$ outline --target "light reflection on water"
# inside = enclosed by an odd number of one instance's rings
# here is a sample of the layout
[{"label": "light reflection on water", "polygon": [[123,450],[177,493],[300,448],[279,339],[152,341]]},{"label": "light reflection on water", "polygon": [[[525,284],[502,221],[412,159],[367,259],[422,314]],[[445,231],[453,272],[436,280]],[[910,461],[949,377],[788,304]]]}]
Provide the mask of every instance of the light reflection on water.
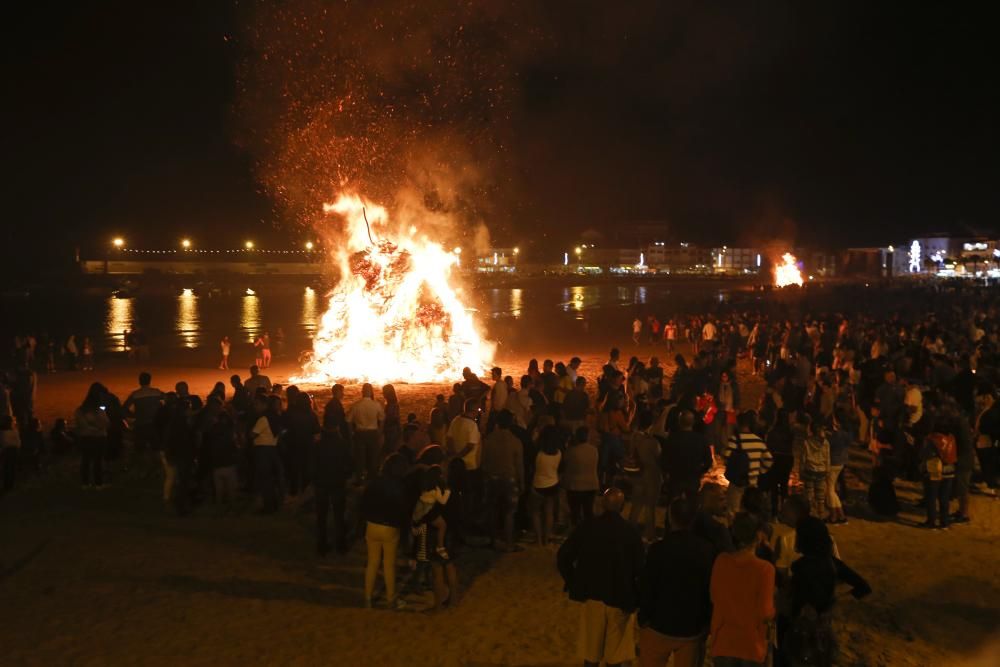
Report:
[{"label": "light reflection on water", "polygon": [[247,342],[253,343],[260,329],[260,307],[259,298],[254,294],[248,294],[242,297],[240,326],[245,336]]},{"label": "light reflection on water", "polygon": [[511,291],[511,297],[510,301],[511,309],[511,315],[515,318],[520,318],[523,305],[523,291],[519,288],[513,288]]},{"label": "light reflection on water", "polygon": [[[80,301],[80,311],[71,312],[66,306],[37,305],[21,319],[34,317],[36,313],[64,313],[65,324],[58,322],[48,325],[55,329],[93,334],[100,331],[98,346],[105,351],[124,352],[124,332],[141,328],[156,344],[168,348],[196,348],[211,345],[222,335],[229,335],[235,344],[252,343],[263,329],[265,314],[270,327],[283,326],[290,344],[307,347],[319,328],[328,304],[328,297],[316,288],[302,285],[291,289],[258,289],[249,294],[242,288],[225,295],[190,290],[165,293],[145,292],[123,298],[103,294],[91,301]],[[548,323],[553,315],[590,322],[596,326],[624,317],[631,319],[635,310],[665,318],[675,317],[705,305],[738,301],[742,295],[738,289],[697,289],[687,286],[626,284],[571,284],[548,284],[536,286],[490,288],[467,292],[470,308],[478,313],[477,318],[495,329],[497,337],[516,329],[519,323]],[[621,315],[614,314],[619,309],[630,311]]]},{"label": "light reflection on water", "polygon": [[134,329],[134,297],[118,298],[112,296],[107,299],[107,314],[105,320],[105,332],[107,349],[114,351],[125,351],[124,331]]},{"label": "light reflection on water", "polygon": [[181,337],[182,345],[186,348],[197,348],[200,341],[200,333],[198,306],[198,298],[191,289],[184,289],[178,299],[178,311],[175,328]]},{"label": "light reflection on water", "polygon": [[305,331],[311,336],[315,334],[317,327],[319,316],[317,309],[317,296],[315,290],[311,287],[307,286],[304,291],[301,323]]}]

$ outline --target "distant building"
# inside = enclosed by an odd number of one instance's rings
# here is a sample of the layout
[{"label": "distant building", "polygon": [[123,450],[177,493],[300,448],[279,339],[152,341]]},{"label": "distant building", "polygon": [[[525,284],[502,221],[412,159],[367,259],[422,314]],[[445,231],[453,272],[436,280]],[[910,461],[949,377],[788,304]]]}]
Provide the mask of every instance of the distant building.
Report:
[{"label": "distant building", "polygon": [[712,248],[711,253],[712,271],[716,273],[737,274],[758,273],[761,268],[762,258],[760,250],[755,248],[731,248],[724,246],[720,248]]},{"label": "distant building", "polygon": [[712,253],[710,249],[697,246],[687,243],[655,242],[645,247],[645,263],[658,272],[693,273],[704,273],[712,270]]},{"label": "distant building", "polygon": [[495,248],[491,249],[484,254],[477,255],[476,260],[476,271],[483,273],[506,273],[515,271],[519,252],[518,248],[510,247],[512,248]]}]

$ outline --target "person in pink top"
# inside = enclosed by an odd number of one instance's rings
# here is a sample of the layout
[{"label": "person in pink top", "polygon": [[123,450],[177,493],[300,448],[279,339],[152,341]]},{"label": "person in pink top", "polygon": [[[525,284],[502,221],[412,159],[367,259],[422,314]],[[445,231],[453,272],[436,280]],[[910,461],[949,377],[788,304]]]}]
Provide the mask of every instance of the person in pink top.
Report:
[{"label": "person in pink top", "polygon": [[722,553],[716,558],[712,572],[710,590],[713,607],[711,626],[713,664],[717,667],[748,667],[763,666],[768,656],[770,623],[774,616],[775,572],[773,565],[757,557],[754,553],[762,538],[757,520],[742,512],[734,518],[732,526],[733,540],[737,550],[732,553]]}]

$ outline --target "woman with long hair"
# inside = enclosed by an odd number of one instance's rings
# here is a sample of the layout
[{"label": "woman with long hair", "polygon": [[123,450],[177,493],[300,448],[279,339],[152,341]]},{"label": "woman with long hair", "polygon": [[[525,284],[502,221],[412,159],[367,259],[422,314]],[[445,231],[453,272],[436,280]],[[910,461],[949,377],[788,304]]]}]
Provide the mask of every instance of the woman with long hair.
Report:
[{"label": "woman with long hair", "polygon": [[92,383],[84,400],[75,413],[75,431],[81,454],[81,481],[83,488],[105,488],[102,466],[107,446],[108,429],[110,423],[103,400],[106,390],[100,383]]},{"label": "woman with long hair", "polygon": [[447,413],[440,408],[434,407],[430,413],[430,422],[428,426],[428,435],[431,443],[441,445],[446,444],[448,425]]},{"label": "woman with long hair", "polygon": [[383,441],[383,453],[387,455],[395,452],[398,448],[402,432],[400,405],[393,385],[388,384],[382,387],[382,393],[385,404],[384,412],[385,418],[383,429],[384,440]]}]

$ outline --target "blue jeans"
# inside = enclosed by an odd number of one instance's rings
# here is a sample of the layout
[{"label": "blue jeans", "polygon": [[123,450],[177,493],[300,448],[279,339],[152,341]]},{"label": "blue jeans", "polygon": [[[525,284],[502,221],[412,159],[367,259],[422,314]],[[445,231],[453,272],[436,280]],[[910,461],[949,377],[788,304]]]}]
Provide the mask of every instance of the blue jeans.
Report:
[{"label": "blue jeans", "polygon": [[927,512],[927,524],[937,524],[938,513],[940,510],[940,526],[945,527],[950,524],[949,504],[951,497],[953,478],[946,478],[939,480],[924,479],[925,500]]}]

